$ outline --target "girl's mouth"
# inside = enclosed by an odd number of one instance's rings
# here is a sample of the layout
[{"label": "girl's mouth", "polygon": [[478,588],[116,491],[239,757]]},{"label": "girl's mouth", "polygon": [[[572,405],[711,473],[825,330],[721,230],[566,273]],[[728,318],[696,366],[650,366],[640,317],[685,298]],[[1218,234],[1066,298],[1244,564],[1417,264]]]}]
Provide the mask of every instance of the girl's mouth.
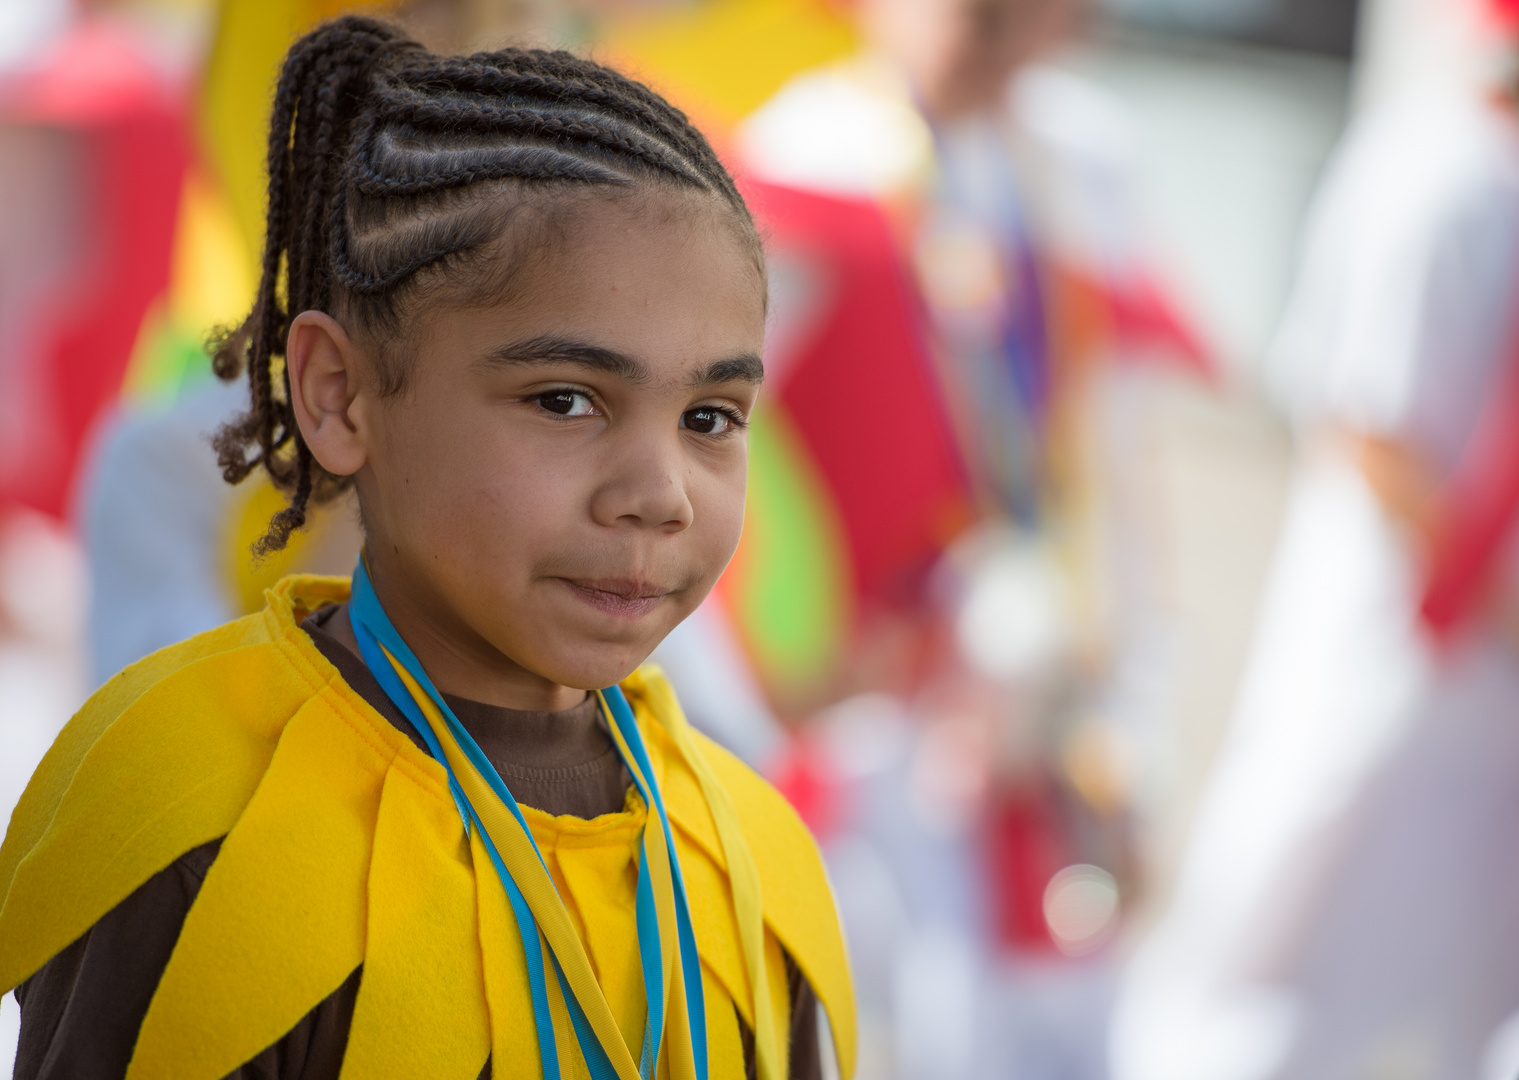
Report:
[{"label": "girl's mouth", "polygon": [[653,611],[670,591],[648,582],[622,579],[576,580],[560,578],[578,598],[609,615],[631,619],[637,619]]}]

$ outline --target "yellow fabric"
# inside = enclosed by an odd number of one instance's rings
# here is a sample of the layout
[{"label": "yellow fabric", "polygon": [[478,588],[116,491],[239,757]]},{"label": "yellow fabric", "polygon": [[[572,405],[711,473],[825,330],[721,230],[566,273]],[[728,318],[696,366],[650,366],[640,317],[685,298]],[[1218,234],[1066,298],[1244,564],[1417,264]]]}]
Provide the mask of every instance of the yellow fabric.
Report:
[{"label": "yellow fabric", "polygon": [[[288,724],[259,788],[225,841],[188,916],[142,1025],[129,1076],[223,1075],[274,1042],[318,1002],[337,988],[365,957],[366,875],[388,762],[379,741],[356,732],[332,705],[316,696],[300,709]],[[268,986],[271,992],[249,999],[247,986]],[[229,1014],[240,1018],[235,1026],[221,1022]],[[203,1035],[193,1041],[183,1038],[191,1030]]]},{"label": "yellow fabric", "polygon": [[[766,928],[792,956],[828,1014],[843,1077],[853,1074],[857,1049],[853,987],[847,957],[835,915],[834,898],[818,851],[796,811],[777,791],[727,750],[687,725],[669,682],[650,664],[623,682],[643,726],[644,711],[659,721],[650,727],[657,741],[670,739],[669,731],[683,731],[713,775],[714,782],[729,798],[761,882]],[[676,831],[685,831],[725,878],[727,869],[708,804],[691,770],[677,770],[663,789]],[[717,926],[733,918],[731,902],[702,906],[709,938],[727,937]],[[710,881],[703,895],[720,895],[726,880]],[[698,860],[686,859],[682,848],[682,865],[689,879]],[[743,1013],[754,1029],[753,1010]],[[727,946],[724,959],[731,959],[734,945]]]},{"label": "yellow fabric", "polygon": [[524,1023],[530,1024],[533,1011],[520,940],[505,892],[490,878],[494,870],[476,830],[470,837],[472,865],[490,869],[491,873],[474,874],[480,926],[480,954],[504,958],[500,964],[485,965],[485,991],[490,1024],[490,1041],[493,1076],[498,1068],[502,1076],[535,1078],[540,1065],[535,1039],[522,1037]]},{"label": "yellow fabric", "polygon": [[[434,1042],[454,1042],[447,1054],[461,1061],[483,1063],[491,1044],[481,957],[487,936],[481,932],[477,914],[472,854],[462,839],[450,849],[429,839],[451,833],[458,820],[455,807],[436,798],[432,781],[401,760],[385,776],[371,857],[362,994],[356,1004],[342,1076],[357,1078],[385,1075],[427,1076]],[[435,981],[422,984],[415,975],[426,970]]]},{"label": "yellow fabric", "polygon": [[[153,874],[199,843],[225,836],[143,1025],[128,1077],[217,1080],[277,1039],[364,963],[343,1075],[474,1078],[490,1053],[496,1077],[537,1078],[539,1071],[521,945],[505,895],[476,836],[466,839],[441,768],[349,689],[297,624],[310,610],[347,597],[346,580],[299,577],[271,589],[265,610],[147,658],[108,683],[66,727],[33,776],[0,847],[0,992],[17,985]],[[853,1004],[840,930],[816,847],[784,799],[730,755],[692,731],[689,737],[729,795],[760,880],[772,1011],[786,1015],[781,946],[795,959],[828,1011],[844,1077],[853,1072]],[[743,1076],[736,1025],[723,1023],[722,1008],[730,1001],[752,1026],[755,1011],[720,838],[699,782],[666,729],[680,723],[664,678],[646,669],[625,683],[668,805],[690,897],[708,1004],[711,1076]],[[632,906],[643,807],[634,799],[623,813],[587,823],[524,812],[564,897],[570,924],[622,1033],[641,1030],[643,1019]],[[585,1075],[574,1054],[564,1054],[565,1076]]]},{"label": "yellow fabric", "polygon": [[[521,829],[509,809],[496,795],[454,740],[437,707],[402,665],[395,663],[397,673],[422,710],[470,804],[530,908],[542,934],[546,938],[592,1028],[621,1080],[639,1080],[638,1067],[601,989],[583,943],[584,932],[578,933],[544,865],[540,863],[529,836]],[[561,1059],[573,1056],[574,1038],[567,1042],[559,1041]],[[648,824],[660,834],[659,849],[663,852],[663,835],[657,818]],[[552,973],[552,961],[546,953],[543,958],[545,970]]]},{"label": "yellow fabric", "polygon": [[637,864],[632,857],[638,849],[645,816],[643,801],[633,792],[623,813],[587,820],[571,817],[552,817],[528,806],[522,810],[567,909],[578,937],[584,942],[588,958],[628,1047],[640,1047],[646,1016],[641,969],[636,948],[630,950],[625,943],[636,940],[635,903]]},{"label": "yellow fabric", "polygon": [[712,978],[704,978],[710,1075],[715,1078],[741,1075],[744,1068],[744,1053],[735,1004],[726,992]]},{"label": "yellow fabric", "polygon": [[[694,741],[691,730],[672,693],[662,701],[663,729],[680,750],[682,759],[695,774],[721,846],[729,876],[730,898],[752,995],[758,1080],[782,1080],[786,1073],[786,1044],[780,1039],[776,1011],[762,988],[767,979],[762,894],[758,872],[745,840],[732,803]],[[659,684],[665,688],[669,684],[660,678]],[[651,691],[644,685],[646,699]]]}]

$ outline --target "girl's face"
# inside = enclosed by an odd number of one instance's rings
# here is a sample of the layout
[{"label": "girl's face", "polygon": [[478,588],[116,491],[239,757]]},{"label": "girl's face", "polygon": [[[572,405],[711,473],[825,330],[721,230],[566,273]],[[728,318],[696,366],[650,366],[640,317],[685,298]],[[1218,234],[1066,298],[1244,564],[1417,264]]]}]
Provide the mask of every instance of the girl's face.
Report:
[{"label": "girl's face", "polygon": [[365,373],[368,360],[331,318],[311,312],[294,320],[289,360],[302,429],[319,462],[335,473],[355,474],[364,514],[370,570],[386,610],[441,689],[478,700],[524,708],[557,708],[624,677],[705,597],[735,550],[742,526],[747,464],[746,428],[762,378],[764,287],[741,237],[703,201],[672,207],[670,198],[586,201],[564,240],[517,275],[509,299],[491,306],[439,308],[407,329],[408,382],[402,393],[382,399]]}]

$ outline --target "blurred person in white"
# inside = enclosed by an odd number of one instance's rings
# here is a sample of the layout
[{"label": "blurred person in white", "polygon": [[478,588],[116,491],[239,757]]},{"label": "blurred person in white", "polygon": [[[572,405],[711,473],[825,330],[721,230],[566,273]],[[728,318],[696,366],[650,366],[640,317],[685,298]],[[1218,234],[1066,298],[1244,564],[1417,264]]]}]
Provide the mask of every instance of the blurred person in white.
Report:
[{"label": "blurred person in white", "polygon": [[[930,318],[941,380],[981,499],[982,525],[958,545],[944,568],[946,611],[921,613],[925,626],[941,618],[951,627],[938,670],[911,687],[882,680],[820,717],[820,738],[843,782],[837,831],[825,843],[859,972],[864,1073],[949,1080],[962,1076],[1093,1077],[1104,1075],[1112,910],[1078,943],[1045,926],[1050,896],[1064,864],[1099,863],[1122,878],[1127,865],[1124,795],[1115,795],[1115,731],[1143,729],[1159,705],[1148,693],[1158,680],[1126,678],[1156,638],[1141,499],[1135,498],[1135,418],[1151,382],[1139,368],[1112,363],[1142,354],[1201,354],[1158,297],[1141,237],[1130,167],[1133,139],[1122,108],[1098,89],[1047,61],[1081,24],[1081,0],[862,0],[857,9],[867,46],[860,55],[796,78],[744,123],[737,140],[748,173],[778,184],[882,203],[903,238]],[[1076,784],[1065,765],[1079,755],[1090,768]],[[872,1031],[887,1036],[872,1057]]]},{"label": "blurred person in white", "polygon": [[1098,88],[1045,60],[1080,27],[1084,0],[862,0],[857,11],[868,46],[860,55],[794,79],[741,126],[738,142],[748,172],[777,184],[882,202],[901,229],[946,362],[945,388],[988,506],[1025,524],[1047,525],[1059,516],[1060,469],[1069,468],[1069,407],[1087,392],[1094,361],[1144,351],[1199,352],[1156,290],[1135,204],[1132,168],[1134,137],[1121,107]]},{"label": "blurred person in white", "polygon": [[1443,15],[1485,24],[1488,64],[1468,58],[1466,85],[1429,86],[1382,104],[1355,122],[1333,160],[1308,223],[1302,264],[1269,372],[1301,431],[1301,458],[1235,714],[1219,751],[1169,909],[1135,956],[1121,993],[1113,1038],[1115,1080],[1326,1080],[1397,1075],[1442,1080],[1519,1074],[1505,1018],[1519,1008],[1519,857],[1519,642],[1510,629],[1519,540],[1511,523],[1465,619],[1453,628],[1430,607],[1449,533],[1471,511],[1466,477],[1501,404],[1512,428],[1519,288],[1519,132],[1512,30],[1493,11],[1449,2]]}]

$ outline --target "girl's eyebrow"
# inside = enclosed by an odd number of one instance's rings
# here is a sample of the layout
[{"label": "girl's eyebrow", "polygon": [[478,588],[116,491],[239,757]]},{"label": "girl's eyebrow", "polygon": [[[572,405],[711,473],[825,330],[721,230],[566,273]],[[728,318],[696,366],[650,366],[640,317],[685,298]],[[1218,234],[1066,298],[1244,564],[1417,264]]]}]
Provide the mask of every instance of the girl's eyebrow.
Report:
[{"label": "girl's eyebrow", "polygon": [[500,346],[486,355],[484,361],[489,364],[529,364],[570,363],[614,376],[630,382],[640,383],[649,381],[650,374],[647,368],[636,359],[611,349],[565,338],[544,335],[521,342]]},{"label": "girl's eyebrow", "polygon": [[693,390],[713,384],[733,382],[745,382],[757,386],[763,383],[765,375],[762,359],[756,354],[745,354],[715,361],[693,373],[688,380],[688,388]]},{"label": "girl's eyebrow", "polygon": [[[652,378],[648,368],[635,358],[611,349],[571,339],[543,335],[531,339],[498,347],[486,355],[484,362],[488,364],[529,364],[568,363],[605,373],[633,383],[646,383]],[[742,354],[737,356],[716,360],[692,373],[686,382],[689,389],[730,382],[746,382],[757,386],[765,381],[762,359],[757,354]]]}]

